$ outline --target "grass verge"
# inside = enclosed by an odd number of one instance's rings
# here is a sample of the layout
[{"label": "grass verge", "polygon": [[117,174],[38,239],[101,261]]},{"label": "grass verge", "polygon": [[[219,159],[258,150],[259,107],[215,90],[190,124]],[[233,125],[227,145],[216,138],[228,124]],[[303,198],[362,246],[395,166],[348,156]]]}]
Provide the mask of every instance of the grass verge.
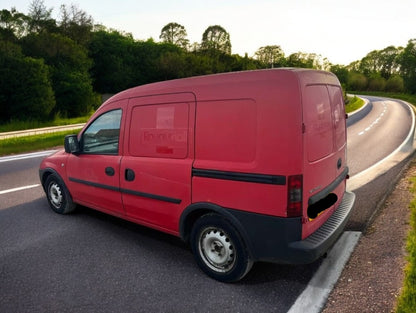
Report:
[{"label": "grass verge", "polygon": [[412,185],[412,190],[414,197],[410,205],[411,214],[410,223],[411,228],[407,240],[407,247],[408,255],[407,259],[408,263],[405,270],[405,278],[403,286],[402,292],[398,300],[397,308],[396,313],[412,313],[416,312],[416,245],[416,177],[411,177]]},{"label": "grass verge", "polygon": [[362,92],[350,92],[353,94],[363,95],[376,96],[384,97],[389,98],[398,99],[409,102],[410,103],[415,106],[416,106],[416,95],[400,93],[379,92],[364,92],[360,91]]},{"label": "grass verge", "polygon": [[0,156],[22,153],[46,149],[53,147],[59,146],[63,146],[64,141],[64,137],[69,134],[77,133],[77,130],[70,130],[61,132],[51,133],[36,135],[20,137],[6,139],[0,140]]},{"label": "grass verge", "polygon": [[346,108],[346,113],[350,113],[360,108],[364,105],[364,100],[355,96],[353,97],[349,97],[349,100],[347,105],[346,103],[345,110]]},{"label": "grass verge", "polygon": [[63,118],[57,117],[52,121],[47,122],[31,121],[12,121],[6,124],[0,124],[0,132],[7,132],[14,131],[31,129],[47,127],[56,126],[62,126],[74,124],[84,123],[88,121],[90,115],[87,116],[74,118]]}]

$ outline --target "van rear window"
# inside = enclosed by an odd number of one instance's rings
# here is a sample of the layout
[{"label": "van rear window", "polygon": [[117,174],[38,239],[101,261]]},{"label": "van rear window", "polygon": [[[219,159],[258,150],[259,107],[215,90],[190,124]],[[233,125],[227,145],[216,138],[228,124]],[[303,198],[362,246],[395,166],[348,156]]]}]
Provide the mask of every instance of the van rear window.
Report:
[{"label": "van rear window", "polygon": [[333,130],[331,105],[326,85],[312,85],[308,87],[307,85],[304,100],[304,114],[306,129],[307,144],[306,145],[307,149],[308,161],[311,162],[321,159],[332,153],[334,144],[333,139]]}]

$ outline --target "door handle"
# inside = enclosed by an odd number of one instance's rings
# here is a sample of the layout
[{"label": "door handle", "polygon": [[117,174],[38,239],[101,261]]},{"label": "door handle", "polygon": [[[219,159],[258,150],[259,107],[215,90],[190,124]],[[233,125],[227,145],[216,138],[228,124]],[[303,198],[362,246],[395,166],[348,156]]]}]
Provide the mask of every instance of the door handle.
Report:
[{"label": "door handle", "polygon": [[115,172],[114,168],[110,167],[106,167],[105,170],[106,175],[110,176],[114,176]]},{"label": "door handle", "polygon": [[130,169],[126,169],[125,172],[125,180],[128,181],[134,181],[135,177],[135,173],[134,171]]}]

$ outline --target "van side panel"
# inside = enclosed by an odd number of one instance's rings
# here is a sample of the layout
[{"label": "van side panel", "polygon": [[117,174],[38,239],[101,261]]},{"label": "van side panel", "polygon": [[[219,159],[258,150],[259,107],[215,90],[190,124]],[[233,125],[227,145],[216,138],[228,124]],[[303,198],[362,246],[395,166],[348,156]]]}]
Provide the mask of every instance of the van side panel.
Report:
[{"label": "van side panel", "polygon": [[[194,175],[192,182],[192,202],[208,202],[225,207],[262,214],[286,217],[287,195],[286,176],[301,174],[303,161],[302,144],[302,114],[298,79],[290,72],[265,72],[256,79],[252,78],[248,83],[237,82],[228,88],[228,93],[236,99],[210,100],[197,100],[195,139],[195,161],[193,167],[197,174],[206,171],[226,172],[215,177],[204,175]],[[238,173],[244,176],[257,175],[260,180],[244,179],[233,179]],[[268,183],[266,176],[273,176]],[[245,98],[248,94],[252,98]]]}]

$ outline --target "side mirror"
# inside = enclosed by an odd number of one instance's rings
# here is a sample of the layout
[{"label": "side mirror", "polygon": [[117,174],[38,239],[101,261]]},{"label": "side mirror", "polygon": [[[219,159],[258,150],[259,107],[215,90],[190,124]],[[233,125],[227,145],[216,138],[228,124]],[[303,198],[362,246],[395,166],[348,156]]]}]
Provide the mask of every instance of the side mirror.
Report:
[{"label": "side mirror", "polygon": [[77,137],[77,135],[67,135],[65,138],[64,142],[65,152],[68,153],[76,154],[80,152],[80,146]]}]

